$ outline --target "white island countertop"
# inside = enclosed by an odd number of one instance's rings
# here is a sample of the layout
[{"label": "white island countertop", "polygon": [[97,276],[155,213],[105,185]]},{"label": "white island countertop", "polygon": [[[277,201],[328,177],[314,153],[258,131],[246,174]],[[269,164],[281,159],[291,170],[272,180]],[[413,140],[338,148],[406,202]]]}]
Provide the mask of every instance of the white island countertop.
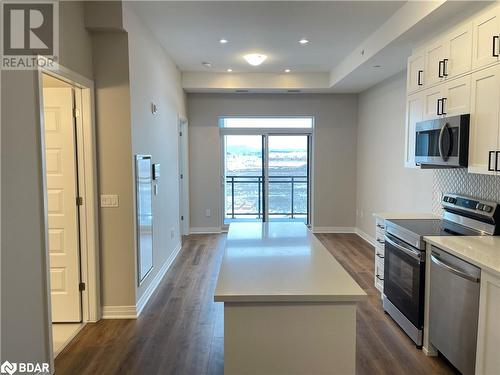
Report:
[{"label": "white island countertop", "polygon": [[214,297],[216,302],[356,302],[365,298],[366,294],[356,282],[303,223],[273,222],[271,223],[231,223]]},{"label": "white island countertop", "polygon": [[490,273],[497,277],[500,277],[500,236],[426,236],[423,240],[445,251],[481,268],[481,269]]}]

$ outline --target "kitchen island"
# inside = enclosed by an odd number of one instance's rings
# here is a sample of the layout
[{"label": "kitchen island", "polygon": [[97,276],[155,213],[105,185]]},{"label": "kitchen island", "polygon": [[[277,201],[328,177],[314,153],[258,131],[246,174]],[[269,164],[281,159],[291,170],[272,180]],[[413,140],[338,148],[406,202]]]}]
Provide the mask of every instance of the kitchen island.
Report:
[{"label": "kitchen island", "polygon": [[274,222],[270,223],[234,223],[230,226],[214,298],[215,302],[224,302],[224,371],[226,375],[235,374],[355,374],[356,318],[357,303],[365,298],[366,294],[361,288],[303,223]]}]

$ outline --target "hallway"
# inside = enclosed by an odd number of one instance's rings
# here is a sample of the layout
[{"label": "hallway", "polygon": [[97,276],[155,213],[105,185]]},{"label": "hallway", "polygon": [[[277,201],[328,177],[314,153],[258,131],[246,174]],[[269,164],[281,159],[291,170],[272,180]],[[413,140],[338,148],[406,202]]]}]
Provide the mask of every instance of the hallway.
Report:
[{"label": "hallway", "polygon": [[[223,304],[213,302],[213,292],[224,247],[225,235],[190,235],[184,242],[182,251],[142,314],[138,320],[102,320],[95,324],[88,324],[55,360],[57,375],[79,374],[223,374]],[[361,304],[358,310],[357,355],[357,374],[448,374],[452,371],[442,360],[428,357],[418,350],[392,320],[382,312],[379,292],[373,287],[373,249],[355,234],[319,234],[318,238],[365,290],[369,295],[367,300]]]}]

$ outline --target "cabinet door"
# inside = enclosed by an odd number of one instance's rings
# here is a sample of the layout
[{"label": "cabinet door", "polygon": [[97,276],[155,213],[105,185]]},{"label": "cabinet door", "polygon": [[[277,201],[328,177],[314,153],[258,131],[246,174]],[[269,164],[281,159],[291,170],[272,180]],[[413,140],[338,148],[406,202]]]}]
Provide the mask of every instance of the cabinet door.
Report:
[{"label": "cabinet door", "polygon": [[443,105],[443,115],[447,116],[452,116],[470,113],[470,75],[446,82],[443,88],[443,96],[444,100]]},{"label": "cabinet door", "polygon": [[445,40],[439,40],[427,48],[425,54],[425,81],[427,86],[434,84],[443,80],[442,73],[442,67],[440,67],[440,63],[445,57]]},{"label": "cabinet door", "polygon": [[497,278],[483,271],[481,277],[480,300],[477,347],[476,370],[476,374],[498,374],[500,367],[500,358],[499,354],[500,340],[500,319],[498,319],[498,313],[500,310],[500,280]]},{"label": "cabinet door", "polygon": [[415,161],[415,127],[416,123],[423,120],[423,96],[420,92],[412,95],[407,98],[406,117],[405,144],[405,167],[417,168]]},{"label": "cabinet door", "polygon": [[470,173],[493,174],[497,172],[488,170],[490,166],[495,164],[494,159],[494,154],[490,152],[498,149],[499,128],[500,94],[500,66],[496,65],[472,74],[471,79],[471,115],[469,149],[469,164],[468,169]]},{"label": "cabinet door", "polygon": [[473,69],[480,68],[499,61],[499,50],[500,48],[498,38],[500,31],[500,7],[494,7],[494,8],[480,15],[473,20],[473,43],[472,66]]},{"label": "cabinet door", "polygon": [[445,78],[449,79],[458,75],[469,72],[471,69],[472,47],[472,24],[469,23],[456,29],[449,34],[447,38],[445,70]]},{"label": "cabinet door", "polygon": [[423,96],[424,109],[423,114],[423,120],[427,120],[439,118],[438,111],[438,102],[443,96],[443,89],[442,85],[437,86],[424,91]]},{"label": "cabinet door", "polygon": [[418,90],[424,87],[424,56],[423,52],[419,53],[413,55],[408,58],[407,75],[407,91],[410,93]]}]

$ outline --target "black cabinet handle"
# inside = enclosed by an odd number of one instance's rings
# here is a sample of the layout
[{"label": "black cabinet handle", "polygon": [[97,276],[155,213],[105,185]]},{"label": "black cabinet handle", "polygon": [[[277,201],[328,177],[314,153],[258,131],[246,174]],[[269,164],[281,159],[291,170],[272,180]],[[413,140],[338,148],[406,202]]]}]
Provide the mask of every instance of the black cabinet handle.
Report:
[{"label": "black cabinet handle", "polygon": [[438,74],[439,78],[443,78],[442,71],[443,60],[440,60],[438,64]]},{"label": "black cabinet handle", "polygon": [[448,59],[444,59],[443,62],[443,77],[447,77],[448,75],[447,69],[448,61],[449,61]]},{"label": "black cabinet handle", "polygon": [[381,229],[385,229],[385,227],[383,225],[379,224],[377,224],[377,227]]},{"label": "black cabinet handle", "polygon": [[495,154],[495,171],[500,172],[500,169],[498,168],[499,164],[499,159],[500,151],[496,151]]},{"label": "black cabinet handle", "polygon": [[444,111],[445,107],[445,100],[446,102],[447,98],[442,98],[441,101],[441,113],[439,114],[444,115],[448,114]]},{"label": "black cabinet handle", "polygon": [[422,87],[423,83],[421,79],[422,78],[423,70],[418,70],[417,77],[417,85]]},{"label": "black cabinet handle", "polygon": [[438,99],[437,102],[437,107],[436,114],[438,115],[442,114],[440,112],[440,105],[441,99]]},{"label": "black cabinet handle", "polygon": [[381,244],[385,244],[385,241],[378,239],[376,239],[377,242]]},{"label": "black cabinet handle", "polygon": [[381,281],[385,280],[382,278],[377,274],[376,274],[376,278],[380,280]]},{"label": "black cabinet handle", "polygon": [[376,256],[380,258],[380,259],[384,259],[384,256],[383,256],[378,253],[376,253]]},{"label": "black cabinet handle", "polygon": [[498,34],[492,37],[492,56],[495,57],[499,57],[499,54],[497,52],[497,42],[499,38]]},{"label": "black cabinet handle", "polygon": [[[492,154],[495,154],[495,151],[489,151],[488,156],[488,171],[494,171],[496,170],[491,167],[492,162],[491,164],[491,158]],[[497,164],[496,162],[495,164]]]}]

